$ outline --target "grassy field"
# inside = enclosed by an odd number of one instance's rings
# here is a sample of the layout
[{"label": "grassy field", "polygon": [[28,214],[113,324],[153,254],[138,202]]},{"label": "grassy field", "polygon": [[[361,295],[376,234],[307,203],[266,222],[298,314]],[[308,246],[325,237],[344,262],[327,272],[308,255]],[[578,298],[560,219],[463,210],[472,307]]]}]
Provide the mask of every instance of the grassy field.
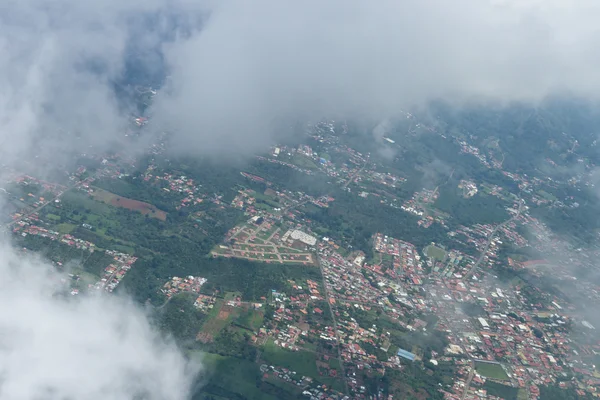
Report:
[{"label": "grassy field", "polygon": [[264,320],[264,312],[257,310],[250,309],[241,312],[239,316],[234,322],[239,325],[244,327],[254,332],[258,331],[262,325]]},{"label": "grassy field", "polygon": [[49,213],[49,214],[46,215],[46,218],[52,221],[56,222],[61,220],[61,217],[57,215]]},{"label": "grassy field", "polygon": [[303,351],[292,352],[277,346],[271,339],[265,344],[262,356],[265,362],[271,365],[275,365],[285,367],[297,372],[298,374],[317,378],[319,376],[316,364],[316,358],[314,353]]},{"label": "grassy field", "polygon": [[504,370],[501,365],[497,364],[477,362],[475,364],[476,371],[481,375],[490,378],[500,380],[508,380],[509,378]]},{"label": "grassy field", "polygon": [[326,385],[336,390],[343,391],[343,385],[340,380],[326,376],[321,376],[317,367],[317,354],[307,351],[290,351],[275,345],[273,341],[269,339],[263,348],[262,357],[263,361],[270,365],[278,366],[288,368],[301,376],[309,376]]},{"label": "grassy field", "polygon": [[65,234],[71,233],[76,227],[76,225],[69,223],[61,223],[56,226],[56,230],[60,233]]},{"label": "grassy field", "polygon": [[430,245],[430,246],[425,247],[424,252],[428,258],[429,257],[435,259],[439,261],[443,261],[445,259],[446,255],[446,251],[436,246]]}]

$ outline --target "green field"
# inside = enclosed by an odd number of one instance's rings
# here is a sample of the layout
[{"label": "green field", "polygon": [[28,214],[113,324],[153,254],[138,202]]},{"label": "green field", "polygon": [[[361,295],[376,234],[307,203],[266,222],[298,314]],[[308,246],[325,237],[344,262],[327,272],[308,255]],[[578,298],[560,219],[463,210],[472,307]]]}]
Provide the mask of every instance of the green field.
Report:
[{"label": "green field", "polygon": [[446,255],[446,251],[439,247],[432,245],[425,247],[424,252],[428,258],[429,257],[439,261],[443,261],[445,259]]},{"label": "green field", "polygon": [[551,201],[556,201],[557,199],[554,195],[543,190],[539,190],[538,192],[538,196],[539,195],[546,200]]},{"label": "green field", "polygon": [[61,220],[61,217],[58,215],[53,214],[49,213],[47,215],[46,213],[46,218],[52,221],[56,222]]},{"label": "green field", "polygon": [[274,343],[271,339],[265,344],[262,356],[265,362],[269,364],[288,368],[296,372],[301,375],[317,378],[319,376],[316,364],[316,358],[314,353],[303,351],[299,351],[295,352],[284,349],[274,344]]},{"label": "green field", "polygon": [[303,155],[297,154],[292,157],[292,163],[302,168],[313,169],[318,169],[318,167],[313,160]]},{"label": "green field", "polygon": [[343,386],[340,380],[325,376],[320,375],[316,364],[317,358],[317,354],[307,351],[290,351],[275,345],[273,341],[269,339],[263,348],[262,357],[263,361],[270,365],[285,367],[295,372],[301,376],[308,376],[339,391],[343,391]]},{"label": "green field", "polygon": [[475,364],[476,371],[481,375],[490,378],[500,380],[508,380],[509,378],[504,370],[501,365],[497,364],[477,362]]}]

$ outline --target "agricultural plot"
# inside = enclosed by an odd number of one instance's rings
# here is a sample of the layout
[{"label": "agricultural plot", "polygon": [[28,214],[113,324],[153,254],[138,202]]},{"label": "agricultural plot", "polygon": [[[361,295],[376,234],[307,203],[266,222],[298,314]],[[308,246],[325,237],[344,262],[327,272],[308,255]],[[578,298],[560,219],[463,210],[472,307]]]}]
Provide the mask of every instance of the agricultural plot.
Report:
[{"label": "agricultural plot", "polygon": [[151,204],[119,196],[110,192],[96,188],[91,196],[96,200],[112,206],[118,207],[140,212],[142,214],[165,221],[167,217],[167,212],[160,210]]}]

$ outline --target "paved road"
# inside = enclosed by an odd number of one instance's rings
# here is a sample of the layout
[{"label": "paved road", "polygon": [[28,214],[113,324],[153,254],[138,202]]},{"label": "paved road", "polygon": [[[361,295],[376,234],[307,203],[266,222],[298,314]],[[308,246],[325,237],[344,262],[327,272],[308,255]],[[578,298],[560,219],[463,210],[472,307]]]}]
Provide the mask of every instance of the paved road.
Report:
[{"label": "paved road", "polygon": [[329,301],[330,295],[323,268],[317,253],[317,262],[321,271],[323,285],[325,293],[325,297],[329,308],[330,314],[332,318],[334,331],[336,335],[336,345],[341,372],[344,388],[345,394],[349,393],[346,377],[345,369],[343,361],[341,354],[340,345],[340,341],[338,336],[337,321],[335,315],[334,309]]},{"label": "paved road", "polygon": [[99,173],[93,178],[88,178],[84,180],[79,181],[60,192],[53,198],[45,202],[39,206],[29,213],[18,218],[4,225],[5,227],[9,227],[20,221],[33,215],[41,210],[49,204],[54,202],[67,192],[79,186],[84,183],[88,182],[89,183],[94,180]]},{"label": "paved road", "polygon": [[521,202],[518,209],[516,214],[508,220],[496,226],[491,233],[487,242],[483,249],[479,258],[473,266],[462,279],[462,281],[465,281],[473,274],[484,259],[495,235],[500,229],[514,220],[518,218],[524,207],[524,203]]},{"label": "paved road", "polygon": [[364,164],[359,170],[349,177],[348,181],[341,187],[345,189],[363,170],[364,170],[368,163],[368,159],[367,159]]},{"label": "paved road", "polygon": [[308,203],[308,202],[312,201],[312,199],[308,199],[300,202],[286,207],[281,210],[281,212],[282,214],[290,210]]},{"label": "paved road", "polygon": [[471,382],[474,376],[475,370],[475,366],[473,361],[471,361],[471,369],[467,380],[465,383],[465,387],[463,393],[461,397],[461,400],[464,400],[466,397],[468,393]]}]

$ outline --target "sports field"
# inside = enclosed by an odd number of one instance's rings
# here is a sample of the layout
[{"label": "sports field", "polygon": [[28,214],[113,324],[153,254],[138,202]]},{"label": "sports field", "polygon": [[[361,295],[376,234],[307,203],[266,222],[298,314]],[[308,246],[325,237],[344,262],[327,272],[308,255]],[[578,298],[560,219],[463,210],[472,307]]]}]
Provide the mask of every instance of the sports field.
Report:
[{"label": "sports field", "polygon": [[446,255],[446,251],[439,247],[432,245],[428,245],[424,250],[426,256],[437,260],[442,261],[445,259]]},{"label": "sports field", "polygon": [[487,363],[481,362],[476,362],[475,365],[476,371],[481,375],[490,378],[500,380],[507,380],[510,379],[500,364]]}]

